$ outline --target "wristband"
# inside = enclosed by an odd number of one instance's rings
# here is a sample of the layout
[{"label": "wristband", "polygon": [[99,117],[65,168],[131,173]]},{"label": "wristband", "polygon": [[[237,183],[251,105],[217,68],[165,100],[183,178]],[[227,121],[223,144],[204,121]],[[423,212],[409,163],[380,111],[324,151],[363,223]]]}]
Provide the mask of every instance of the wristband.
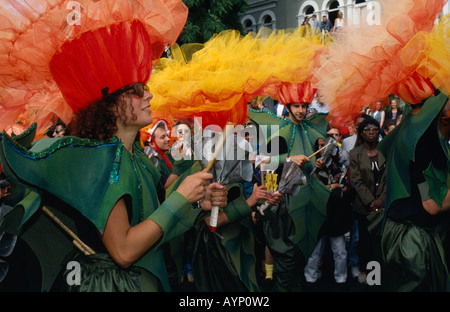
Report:
[{"label": "wristband", "polygon": [[154,211],[148,218],[158,224],[162,229],[165,234],[171,230],[175,226],[178,221],[190,218],[193,214],[197,214],[199,210],[194,210],[188,200],[179,192],[175,191],[165,200],[163,204]]}]

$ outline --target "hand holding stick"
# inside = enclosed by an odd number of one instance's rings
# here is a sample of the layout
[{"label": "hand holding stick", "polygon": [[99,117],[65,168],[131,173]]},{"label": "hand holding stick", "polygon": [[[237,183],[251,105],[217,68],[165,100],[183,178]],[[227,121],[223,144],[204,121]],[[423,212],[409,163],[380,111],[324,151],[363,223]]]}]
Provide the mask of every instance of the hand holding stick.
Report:
[{"label": "hand holding stick", "polygon": [[318,150],[314,153],[307,158],[310,158],[314,156],[323,150],[330,145],[331,145],[331,142],[329,143]]},{"label": "hand holding stick", "polygon": [[[206,171],[204,172],[209,172],[213,167],[217,157],[220,152],[221,152],[226,141],[226,134],[222,133],[220,138],[219,140],[219,144],[216,145],[216,148],[212,158],[208,163],[204,170]],[[209,230],[211,231],[215,231],[217,227],[218,218],[219,212],[219,206],[212,206],[210,218]]]}]

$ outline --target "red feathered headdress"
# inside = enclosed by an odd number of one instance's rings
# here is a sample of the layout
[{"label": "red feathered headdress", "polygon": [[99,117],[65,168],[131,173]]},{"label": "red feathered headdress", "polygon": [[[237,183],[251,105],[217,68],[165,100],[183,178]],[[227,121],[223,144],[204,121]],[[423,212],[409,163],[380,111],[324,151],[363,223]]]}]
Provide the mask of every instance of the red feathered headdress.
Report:
[{"label": "red feathered headdress", "polygon": [[26,1],[10,0],[6,4],[0,6],[0,81],[0,114],[5,117],[0,120],[0,128],[8,130],[22,115],[27,120],[21,120],[25,125],[36,121],[42,132],[46,130],[55,114],[66,124],[71,121],[72,114],[101,98],[103,89],[108,88],[110,93],[127,85],[139,82],[147,84],[154,64],[159,59],[167,45],[173,45],[184,27],[187,18],[188,10],[181,0],[81,0],[77,1],[59,0],[30,0]]},{"label": "red feathered headdress", "polygon": [[316,91],[313,87],[311,83],[308,81],[303,83],[290,83],[284,84],[279,88],[278,93],[278,101],[282,104],[286,105],[292,103],[306,103],[310,104],[314,98]]}]

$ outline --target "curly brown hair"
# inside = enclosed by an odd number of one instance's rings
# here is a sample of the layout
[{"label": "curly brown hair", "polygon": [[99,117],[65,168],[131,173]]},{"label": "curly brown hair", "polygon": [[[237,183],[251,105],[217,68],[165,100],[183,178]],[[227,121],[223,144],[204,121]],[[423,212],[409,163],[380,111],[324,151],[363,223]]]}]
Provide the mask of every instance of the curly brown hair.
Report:
[{"label": "curly brown hair", "polygon": [[[103,98],[89,105],[84,109],[80,109],[69,126],[70,134],[81,138],[85,138],[102,141],[111,139],[118,130],[116,122],[119,117],[126,121],[126,110],[127,102],[125,99],[125,94],[129,94],[126,92],[116,96],[110,96],[107,98]],[[137,119],[132,110],[133,119]]]}]

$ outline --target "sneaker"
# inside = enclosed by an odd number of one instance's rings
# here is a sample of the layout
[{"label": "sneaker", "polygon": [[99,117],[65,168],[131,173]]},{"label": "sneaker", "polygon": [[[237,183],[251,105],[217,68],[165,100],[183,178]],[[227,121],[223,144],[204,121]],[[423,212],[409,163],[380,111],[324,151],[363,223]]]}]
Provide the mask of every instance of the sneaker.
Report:
[{"label": "sneaker", "polygon": [[351,239],[351,235],[350,231],[349,231],[345,233],[344,236],[345,242],[349,243]]},{"label": "sneaker", "polygon": [[355,267],[351,268],[351,273],[353,278],[358,278],[360,273],[360,272],[358,267]]},{"label": "sneaker", "polygon": [[364,272],[360,272],[358,278],[358,282],[362,284],[367,284],[366,275],[366,273]]}]

